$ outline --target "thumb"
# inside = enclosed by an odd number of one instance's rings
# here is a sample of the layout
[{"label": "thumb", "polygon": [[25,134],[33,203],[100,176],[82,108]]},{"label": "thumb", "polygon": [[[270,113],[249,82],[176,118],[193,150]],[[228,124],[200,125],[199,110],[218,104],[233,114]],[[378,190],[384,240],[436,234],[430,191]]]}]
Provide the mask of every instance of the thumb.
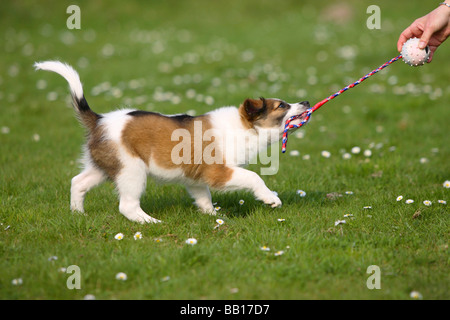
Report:
[{"label": "thumb", "polygon": [[420,39],[418,47],[420,48],[418,49],[424,49],[427,45],[430,39],[433,34],[433,33],[429,28],[425,30],[424,31]]}]

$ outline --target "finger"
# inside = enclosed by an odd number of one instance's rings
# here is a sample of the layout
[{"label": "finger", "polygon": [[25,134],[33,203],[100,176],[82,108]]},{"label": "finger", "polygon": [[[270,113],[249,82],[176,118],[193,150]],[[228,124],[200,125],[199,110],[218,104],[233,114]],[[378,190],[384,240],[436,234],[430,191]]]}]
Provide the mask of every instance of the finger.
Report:
[{"label": "finger", "polygon": [[427,45],[431,38],[433,34],[433,31],[430,29],[432,28],[429,28],[425,29],[420,39],[419,44],[419,49],[424,49]]}]

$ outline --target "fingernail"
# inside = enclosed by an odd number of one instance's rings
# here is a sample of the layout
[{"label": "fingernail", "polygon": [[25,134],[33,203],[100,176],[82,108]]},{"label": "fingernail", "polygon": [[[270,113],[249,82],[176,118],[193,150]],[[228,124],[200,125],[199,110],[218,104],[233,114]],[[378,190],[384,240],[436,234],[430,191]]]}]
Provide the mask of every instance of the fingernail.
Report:
[{"label": "fingernail", "polygon": [[424,49],[426,46],[427,45],[425,41],[420,41],[418,46],[420,50],[421,49]]}]

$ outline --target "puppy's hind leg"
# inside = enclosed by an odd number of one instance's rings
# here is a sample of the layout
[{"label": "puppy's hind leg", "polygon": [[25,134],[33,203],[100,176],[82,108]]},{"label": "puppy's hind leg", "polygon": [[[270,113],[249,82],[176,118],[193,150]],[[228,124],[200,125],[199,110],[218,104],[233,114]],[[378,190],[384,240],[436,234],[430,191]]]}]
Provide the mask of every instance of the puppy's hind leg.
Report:
[{"label": "puppy's hind leg", "polygon": [[147,177],[144,163],[139,160],[141,162],[131,163],[123,168],[115,180],[119,194],[120,201],[119,210],[127,219],[138,222],[142,224],[147,223],[159,223],[160,221],[150,216],[143,211],[140,206],[140,198],[146,187]]},{"label": "puppy's hind leg", "polygon": [[100,170],[94,167],[90,167],[85,169],[78,175],[73,178],[71,182],[71,210],[74,211],[84,212],[84,202],[85,194],[91,189],[97,185],[103,182],[106,178],[105,174]]}]

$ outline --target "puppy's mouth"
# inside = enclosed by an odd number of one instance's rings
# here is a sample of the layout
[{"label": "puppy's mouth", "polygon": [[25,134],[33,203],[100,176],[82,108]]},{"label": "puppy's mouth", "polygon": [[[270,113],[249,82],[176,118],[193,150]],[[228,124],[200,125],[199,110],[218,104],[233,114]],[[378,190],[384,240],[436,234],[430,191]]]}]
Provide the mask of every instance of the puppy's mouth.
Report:
[{"label": "puppy's mouth", "polygon": [[[307,120],[308,116],[307,117],[308,111],[309,110],[307,110],[302,113],[298,115],[291,117],[289,123],[290,124],[294,126],[298,126],[303,122],[301,121]],[[298,128],[295,127],[292,127],[288,129],[290,130],[294,130]]]},{"label": "puppy's mouth", "polygon": [[301,107],[298,114],[291,117],[287,120],[286,124],[289,125],[289,130],[294,130],[308,120],[310,116],[311,115],[307,113],[310,111],[310,103],[307,101],[303,101],[298,104],[302,106]]}]

